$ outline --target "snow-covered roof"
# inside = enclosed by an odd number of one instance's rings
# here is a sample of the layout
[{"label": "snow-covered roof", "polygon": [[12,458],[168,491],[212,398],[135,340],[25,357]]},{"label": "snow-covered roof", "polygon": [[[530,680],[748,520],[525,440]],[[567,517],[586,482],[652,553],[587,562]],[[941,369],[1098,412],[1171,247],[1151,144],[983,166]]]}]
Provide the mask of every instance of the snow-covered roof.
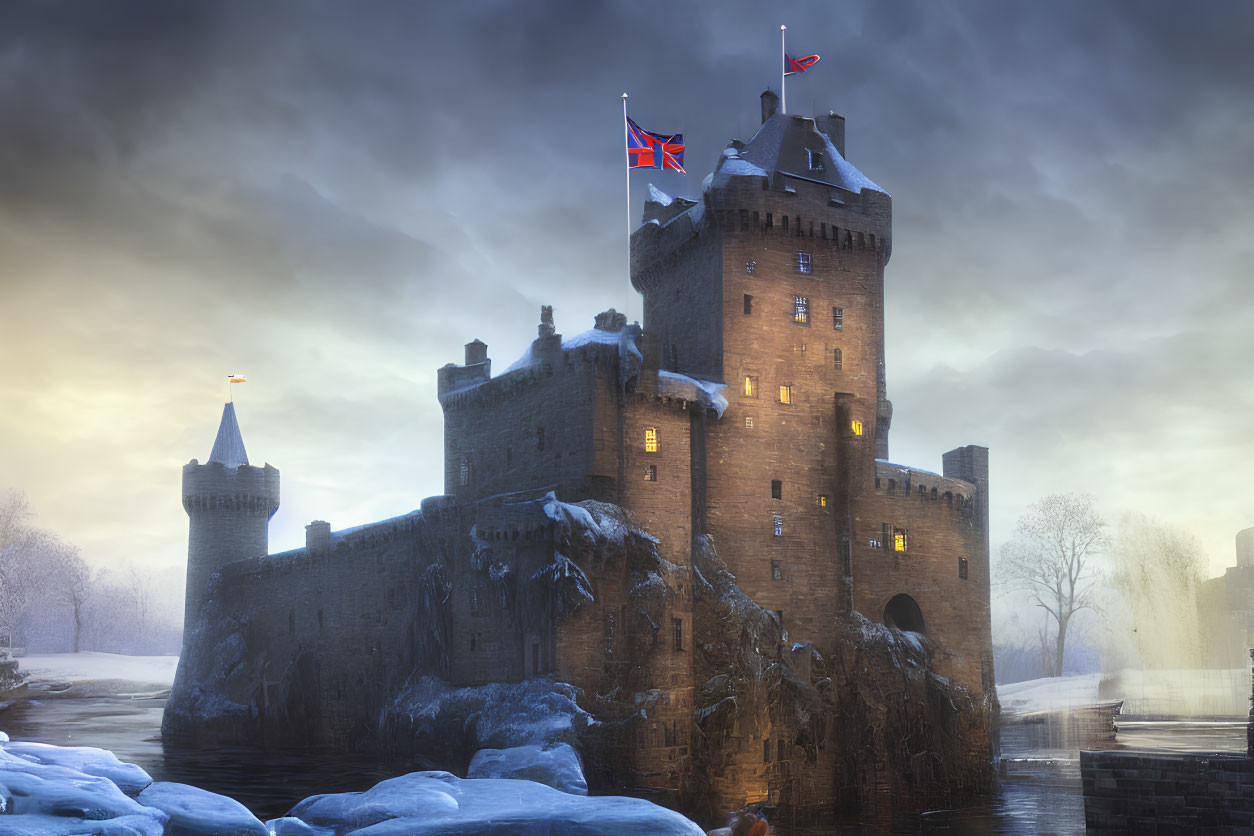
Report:
[{"label": "snow-covered roof", "polygon": [[786,147],[795,147],[803,134],[817,134],[823,142],[825,158],[823,171],[807,171],[792,176],[829,184],[856,194],[866,190],[888,194],[843,157],[827,135],[819,130],[813,119],[807,118],[800,119],[786,114],[776,114],[764,122],[752,139],[739,148],[734,145],[724,149],[712,184],[723,186],[731,176],[761,176],[772,177],[776,173],[790,174],[783,160]]},{"label": "snow-covered roof", "polygon": [[219,428],[208,461],[220,463],[230,468],[236,468],[249,463],[232,402],[225,404]]},{"label": "snow-covered roof", "polygon": [[[594,328],[574,336],[562,340],[562,350],[569,350],[590,344],[619,345],[621,341],[625,331],[605,331]],[[521,357],[503,371],[502,375],[534,365],[536,363],[530,344],[527,349]]]},{"label": "snow-covered roof", "polygon": [[683,398],[714,409],[721,418],[729,403],[721,393],[726,384],[702,380],[666,370],[659,370],[658,375],[658,388],[659,394]]}]

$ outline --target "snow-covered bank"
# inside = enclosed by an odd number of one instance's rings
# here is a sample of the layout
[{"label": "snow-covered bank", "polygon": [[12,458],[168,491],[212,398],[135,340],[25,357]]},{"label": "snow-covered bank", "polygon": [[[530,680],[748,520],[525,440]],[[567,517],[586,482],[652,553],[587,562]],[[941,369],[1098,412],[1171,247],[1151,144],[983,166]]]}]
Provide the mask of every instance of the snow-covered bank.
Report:
[{"label": "snow-covered bank", "polygon": [[61,654],[29,655],[19,659],[21,673],[26,674],[26,683],[32,691],[68,695],[67,691],[73,691],[73,696],[108,694],[143,693],[168,690],[173,683],[179,656],[133,656],[96,652],[80,652]]},{"label": "snow-covered bank", "polygon": [[594,834],[654,834],[658,836],[704,836],[701,828],[678,813],[640,799],[569,794],[526,779],[462,779],[445,772],[418,772],[383,781],[368,791],[312,796],[294,806],[287,816],[263,823],[235,800],[184,784],[152,781],[142,769],[119,761],[106,750],[8,743],[0,733],[0,832],[14,836],[124,836],[251,834],[258,836],[368,836],[409,836],[471,834],[517,834],[521,836],[590,836]]},{"label": "snow-covered bank", "polygon": [[1250,672],[1245,669],[1149,670],[1126,669],[1116,672],[1038,679],[998,686],[998,695],[1004,715],[1069,711],[1103,702],[1123,700],[1122,715],[1187,717],[1246,716],[1251,690]]},{"label": "snow-covered bank", "polygon": [[1086,674],[1077,676],[1044,678],[998,686],[997,691],[1003,714],[1023,714],[1041,712],[1063,711],[1093,705],[1100,701],[1098,694],[1102,674]]}]

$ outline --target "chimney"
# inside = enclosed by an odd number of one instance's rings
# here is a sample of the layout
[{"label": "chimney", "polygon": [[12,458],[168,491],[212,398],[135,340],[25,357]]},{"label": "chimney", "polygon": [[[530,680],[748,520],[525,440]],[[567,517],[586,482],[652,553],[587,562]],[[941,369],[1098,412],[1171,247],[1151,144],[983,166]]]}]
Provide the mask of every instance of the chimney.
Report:
[{"label": "chimney", "polygon": [[827,115],[817,119],[819,131],[826,134],[842,157],[846,155],[845,146],[845,118],[830,110]]},{"label": "chimney", "polygon": [[777,113],[779,104],[779,97],[768,88],[761,95],[762,122],[765,123],[769,118]]},{"label": "chimney", "polygon": [[484,362],[487,358],[487,345],[475,338],[472,342],[465,345],[465,365],[472,365]]}]

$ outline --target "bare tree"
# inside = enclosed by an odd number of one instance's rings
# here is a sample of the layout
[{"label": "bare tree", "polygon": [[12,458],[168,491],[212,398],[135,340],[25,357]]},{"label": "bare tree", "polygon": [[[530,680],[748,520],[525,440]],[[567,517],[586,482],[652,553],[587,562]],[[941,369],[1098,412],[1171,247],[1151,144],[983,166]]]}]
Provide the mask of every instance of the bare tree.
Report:
[{"label": "bare tree", "polygon": [[1194,667],[1201,649],[1201,632],[1198,615],[1197,600],[1205,574],[1205,559],[1195,538],[1181,530],[1138,514],[1127,514],[1120,520],[1117,537],[1111,552],[1115,568],[1112,578],[1114,590],[1122,597],[1133,642],[1145,666],[1160,668]]},{"label": "bare tree", "polygon": [[82,637],[87,613],[86,608],[92,589],[92,578],[90,569],[79,555],[77,548],[55,541],[44,548],[48,570],[48,583],[53,600],[69,608],[73,623],[72,653],[81,651]]},{"label": "bare tree", "polygon": [[1013,539],[1002,547],[998,570],[999,582],[1008,587],[1026,592],[1035,604],[1045,610],[1055,626],[1052,664],[1047,667],[1051,676],[1061,676],[1068,632],[1076,612],[1095,606],[1094,588],[1099,575],[1091,561],[1106,548],[1105,524],[1097,513],[1091,495],[1050,495],[1031,506],[1018,522]]}]

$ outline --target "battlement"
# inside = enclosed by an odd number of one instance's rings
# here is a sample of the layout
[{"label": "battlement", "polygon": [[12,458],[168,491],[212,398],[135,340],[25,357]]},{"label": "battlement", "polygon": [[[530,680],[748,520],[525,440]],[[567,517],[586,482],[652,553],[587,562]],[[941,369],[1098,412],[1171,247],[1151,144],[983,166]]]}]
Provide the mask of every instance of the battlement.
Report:
[{"label": "battlement", "polygon": [[885,497],[895,497],[905,501],[909,500],[941,503],[965,516],[971,516],[975,509],[973,499],[977,493],[977,486],[965,480],[943,476],[934,472],[877,459],[875,473],[875,495]]},{"label": "battlement", "polygon": [[279,471],[268,463],[261,467],[246,465],[231,468],[215,460],[200,465],[195,458],[183,467],[182,487],[183,505],[186,513],[221,510],[243,512],[270,517],[278,509],[280,498],[280,482]]}]

